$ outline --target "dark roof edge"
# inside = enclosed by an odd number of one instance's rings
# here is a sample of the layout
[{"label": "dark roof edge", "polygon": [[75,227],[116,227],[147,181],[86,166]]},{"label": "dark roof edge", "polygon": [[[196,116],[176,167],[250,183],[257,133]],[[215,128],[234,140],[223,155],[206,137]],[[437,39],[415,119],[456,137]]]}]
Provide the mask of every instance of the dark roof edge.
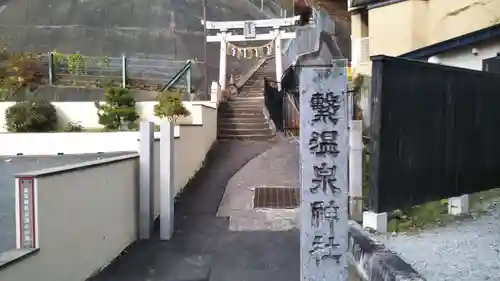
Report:
[{"label": "dark roof edge", "polygon": [[367,6],[367,9],[373,9],[382,7],[398,3],[406,1],[409,1],[407,0],[389,0],[385,1],[378,3],[371,4]]},{"label": "dark roof edge", "polygon": [[350,0],[354,3],[352,3],[351,9],[359,9],[361,8],[372,9],[381,7],[394,4],[405,1],[409,1],[407,0],[380,0],[366,1],[366,3],[364,3],[356,4],[356,1]]},{"label": "dark roof edge", "polygon": [[465,73],[479,74],[483,76],[491,76],[500,79],[500,74],[492,72],[487,72],[480,70],[471,69],[453,66],[442,64],[436,64],[425,61],[407,58],[399,57],[395,57],[384,55],[375,55],[370,57],[372,64],[381,62],[386,61],[396,61],[408,63],[417,64],[423,67],[427,67],[438,68],[442,70],[452,71],[456,71],[460,72]]},{"label": "dark roof edge", "polygon": [[440,42],[418,49],[412,51],[401,55],[399,57],[411,59],[420,59],[428,57],[457,48],[463,47],[468,45],[477,43],[491,39],[500,36],[500,23],[492,26],[485,28],[469,33]]}]

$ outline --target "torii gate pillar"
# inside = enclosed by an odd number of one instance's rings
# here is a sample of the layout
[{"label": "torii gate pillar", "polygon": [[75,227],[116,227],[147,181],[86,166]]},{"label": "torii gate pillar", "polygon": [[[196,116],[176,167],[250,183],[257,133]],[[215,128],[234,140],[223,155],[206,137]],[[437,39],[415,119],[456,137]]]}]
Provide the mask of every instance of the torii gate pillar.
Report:
[{"label": "torii gate pillar", "polygon": [[283,67],[282,60],[281,47],[282,43],[281,36],[281,30],[277,28],[274,31],[276,38],[274,46],[275,46],[275,63],[276,67],[275,70],[276,74],[276,78],[278,90],[281,90],[281,80],[283,73]]},{"label": "torii gate pillar", "polygon": [[[220,52],[219,73],[219,83],[222,90],[225,90],[227,81],[226,82],[227,76],[227,45],[226,43],[221,41],[220,46]],[[224,30],[222,33],[221,31],[222,38],[226,38],[226,33]]]}]

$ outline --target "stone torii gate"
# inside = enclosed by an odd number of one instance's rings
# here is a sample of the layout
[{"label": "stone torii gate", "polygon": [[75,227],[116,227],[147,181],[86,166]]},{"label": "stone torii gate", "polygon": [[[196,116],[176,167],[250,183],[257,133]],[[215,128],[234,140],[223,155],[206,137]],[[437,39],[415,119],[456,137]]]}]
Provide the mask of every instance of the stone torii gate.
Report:
[{"label": "stone torii gate", "polygon": [[[295,15],[295,17],[271,19],[247,21],[206,21],[206,29],[209,30],[218,30],[217,35],[207,35],[207,42],[220,42],[219,83],[222,89],[226,89],[227,67],[227,43],[234,42],[261,41],[270,41],[275,40],[274,45],[274,50],[276,66],[276,81],[280,83],[283,72],[281,49],[281,40],[286,39],[292,39],[296,37],[295,32],[286,32],[280,28],[291,26],[295,26],[300,17]],[[260,28],[273,29],[265,33],[257,33],[256,30]],[[203,26],[205,22],[202,19]]]}]

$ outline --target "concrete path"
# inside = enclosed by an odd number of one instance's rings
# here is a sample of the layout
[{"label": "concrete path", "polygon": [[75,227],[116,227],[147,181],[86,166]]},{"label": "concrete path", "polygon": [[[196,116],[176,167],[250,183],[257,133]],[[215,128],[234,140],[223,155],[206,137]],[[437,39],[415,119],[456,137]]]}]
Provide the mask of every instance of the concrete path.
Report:
[{"label": "concrete path", "polygon": [[253,209],[253,200],[254,192],[256,187],[287,187],[300,188],[299,173],[299,151],[298,144],[294,141],[281,140],[279,144],[270,149],[252,160],[242,169],[235,174],[228,183],[223,199],[219,208],[218,216],[230,217],[230,230],[239,231],[250,231],[255,230],[274,231],[287,230],[298,228],[298,209],[293,210],[285,209]]},{"label": "concrete path", "polygon": [[[264,280],[283,281],[298,281],[300,276],[299,255],[299,231],[291,227],[297,223],[286,219],[285,227],[276,227],[277,223],[270,219],[266,219],[267,224],[257,222],[248,224],[246,219],[255,215],[251,207],[251,187],[258,185],[275,185],[296,186],[298,182],[298,151],[293,144],[282,140],[277,143],[234,141],[219,143],[210,154],[206,165],[186,189],[175,208],[176,213],[175,232],[172,241],[167,242],[159,241],[157,237],[147,241],[141,241],[130,247],[124,255],[92,279],[92,281],[224,281],[260,281]],[[253,231],[231,231],[230,224],[233,228],[250,229]],[[270,217],[275,216],[269,211]]]}]

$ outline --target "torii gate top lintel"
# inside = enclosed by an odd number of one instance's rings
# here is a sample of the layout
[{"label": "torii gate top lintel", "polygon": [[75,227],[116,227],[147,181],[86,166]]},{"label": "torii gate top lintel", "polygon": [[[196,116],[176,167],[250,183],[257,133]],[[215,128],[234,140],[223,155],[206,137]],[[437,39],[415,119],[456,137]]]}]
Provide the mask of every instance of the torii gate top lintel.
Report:
[{"label": "torii gate top lintel", "polygon": [[[281,39],[292,39],[296,37],[295,32],[283,32],[279,28],[286,27],[295,26],[300,19],[300,15],[295,17],[268,19],[260,20],[238,21],[201,21],[202,25],[206,25],[206,30],[219,30],[218,35],[207,35],[207,42],[220,42],[220,54],[219,77],[219,83],[222,89],[226,88],[227,44],[229,42],[242,41],[250,41],[259,40],[263,41],[268,40],[274,40],[274,49],[276,68],[276,81],[280,82],[283,72],[281,52]],[[270,32],[258,34],[254,34],[250,37],[243,35],[234,34],[227,31],[233,29],[245,29],[249,21],[255,29],[260,28],[273,28]],[[279,82],[277,87],[280,87]]]},{"label": "torii gate top lintel", "polygon": [[[272,27],[276,28],[288,26],[294,26],[300,20],[300,16],[293,17],[283,18],[269,19],[259,20],[237,21],[206,21],[206,26],[207,30],[221,30],[238,29],[242,29],[245,27],[245,23],[252,22],[256,28],[265,27]],[[203,26],[205,24],[204,20],[200,20]]]}]

